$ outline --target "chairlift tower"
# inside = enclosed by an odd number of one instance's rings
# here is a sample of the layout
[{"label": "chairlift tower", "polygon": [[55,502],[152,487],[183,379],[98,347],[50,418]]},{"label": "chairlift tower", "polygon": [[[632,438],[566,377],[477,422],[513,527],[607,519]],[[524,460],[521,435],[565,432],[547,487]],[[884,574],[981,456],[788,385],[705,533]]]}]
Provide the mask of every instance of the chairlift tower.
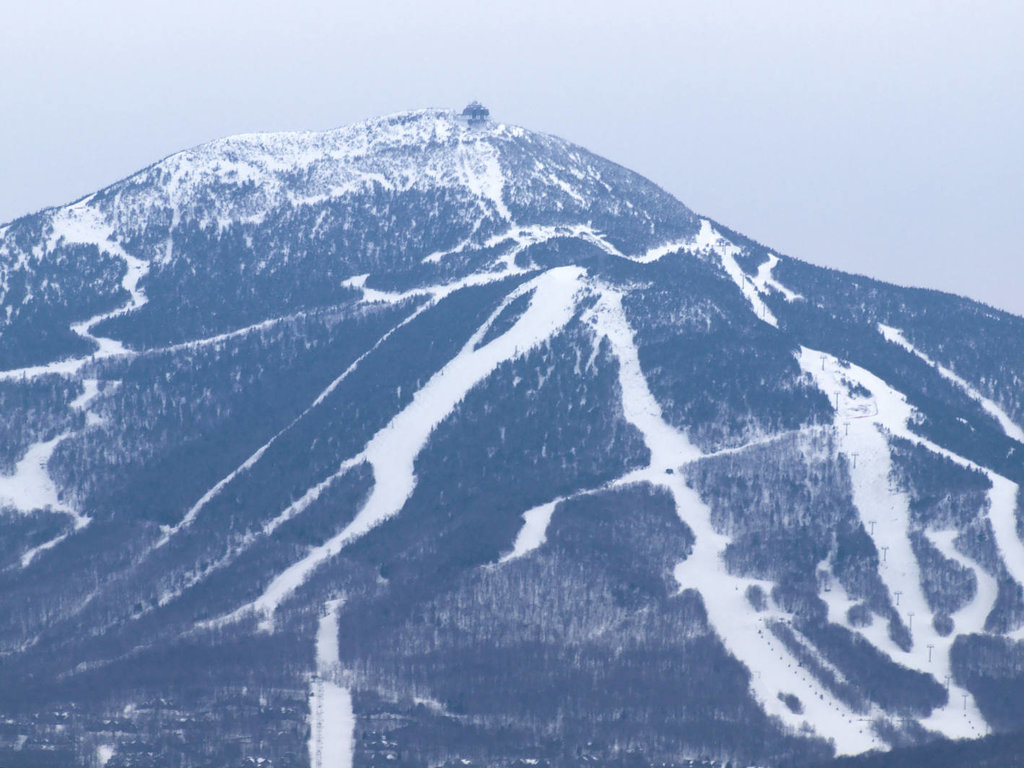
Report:
[{"label": "chairlift tower", "polygon": [[324,686],[323,678],[318,674],[314,678],[314,686],[316,702],[314,713],[314,723],[316,728],[315,745],[315,759],[314,768],[323,768],[323,741],[324,719],[323,708]]}]

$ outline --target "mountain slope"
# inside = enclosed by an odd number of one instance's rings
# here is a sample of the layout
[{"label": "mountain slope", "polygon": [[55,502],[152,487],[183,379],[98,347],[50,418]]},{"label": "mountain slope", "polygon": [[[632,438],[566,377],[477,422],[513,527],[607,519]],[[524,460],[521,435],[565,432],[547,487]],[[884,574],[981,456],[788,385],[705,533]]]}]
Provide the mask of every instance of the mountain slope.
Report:
[{"label": "mountain slope", "polygon": [[933,740],[1020,730],[1024,717],[1007,694],[1021,687],[1024,563],[1021,516],[1024,321],[961,298],[819,269],[775,253],[693,212],[641,177],[559,139],[435,110],[395,115],[326,133],[237,136],[180,153],[81,201],[0,227],[0,429],[0,679],[0,760],[6,765],[296,765],[543,761],[555,765],[733,760],[762,765],[800,764]]}]

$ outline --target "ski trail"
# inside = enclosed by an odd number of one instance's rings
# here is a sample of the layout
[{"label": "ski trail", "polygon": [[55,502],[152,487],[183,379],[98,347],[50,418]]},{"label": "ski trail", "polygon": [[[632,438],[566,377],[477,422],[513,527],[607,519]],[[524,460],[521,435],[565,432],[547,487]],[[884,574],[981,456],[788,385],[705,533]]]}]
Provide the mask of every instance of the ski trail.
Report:
[{"label": "ski trail", "polygon": [[774,289],[783,294],[786,301],[791,302],[798,300],[803,300],[803,296],[793,291],[775,279],[773,275],[773,270],[780,260],[775,254],[769,254],[769,259],[758,267],[758,271],[756,275],[752,280],[754,285],[760,293],[768,293],[769,287]]},{"label": "ski trail", "polygon": [[630,260],[643,264],[648,264],[658,261],[664,257],[682,251],[690,251],[694,243],[694,238],[687,238],[667,242],[649,249],[645,253],[631,257]]},{"label": "ski trail", "polygon": [[[1019,584],[1024,585],[1024,544],[1016,532],[1016,519],[1019,486],[1007,478],[919,435],[909,428],[915,412],[904,396],[872,373],[851,363],[846,367],[832,356],[802,347],[798,360],[804,369],[815,377],[819,366],[828,365],[833,369],[842,368],[845,378],[863,386],[874,394],[873,400],[856,402],[850,399],[846,400],[847,417],[836,419],[835,427],[837,431],[843,430],[849,417],[866,410],[878,410],[878,402],[884,402],[883,418],[878,424],[892,434],[921,446],[966,468],[985,474],[992,485],[988,495],[989,505],[988,517],[992,525],[1000,555],[1009,574]],[[839,391],[835,388],[826,391],[834,402]],[[833,386],[827,377],[818,385]]]},{"label": "ski trail", "polygon": [[521,515],[525,522],[517,534],[512,550],[501,557],[498,562],[499,565],[521,558],[541,547],[547,541],[547,532],[555,509],[562,502],[596,494],[622,484],[622,477],[593,488],[582,489],[529,509]]},{"label": "ski trail", "polygon": [[[933,615],[921,586],[920,569],[910,543],[909,497],[890,486],[891,456],[884,430],[932,450],[933,444],[912,433],[907,425],[914,414],[905,397],[869,371],[814,350],[802,348],[797,361],[835,405],[835,430],[841,451],[848,457],[855,506],[880,555],[879,573],[891,599],[914,641],[910,651],[904,651],[882,634],[881,621],[870,631],[857,630],[897,663],[930,675],[942,684],[952,678],[950,651],[958,634],[983,631],[984,624],[969,626],[983,614],[985,597],[980,588],[971,604],[959,611],[956,632],[944,638],[932,626]],[[990,731],[970,692],[950,683],[948,704],[918,722],[951,738],[977,737]],[[851,393],[856,386],[866,388],[870,394],[865,396]],[[933,446],[945,455],[951,453]]]},{"label": "ski trail", "polygon": [[478,137],[473,143],[471,152],[468,146],[469,141],[461,141],[458,150],[458,157],[466,187],[481,200],[487,200],[501,219],[511,222],[512,216],[504,201],[505,180],[500,165],[496,148],[483,137]]},{"label": "ski trail", "polygon": [[[372,347],[362,354],[328,385],[306,409],[259,448],[242,463],[212,487],[188,510],[183,518],[173,526],[165,526],[154,548],[161,548],[175,535],[192,524],[203,508],[237,477],[253,467],[273,444],[313,410],[321,405],[358,367],[365,359],[400,329],[453,293],[464,288],[488,284],[525,272],[514,269],[506,272],[476,274],[448,284],[417,289],[401,294],[390,295],[389,303],[395,303],[427,294],[429,299],[403,320],[378,339]],[[368,291],[363,286],[367,274],[345,281],[350,285]]]},{"label": "ski trail", "polygon": [[[343,285],[362,291],[361,303],[378,303],[395,304],[415,298],[427,296],[430,301],[436,303],[453,293],[464,288],[491,284],[507,278],[525,274],[531,270],[518,267],[514,264],[515,256],[521,248],[510,255],[501,256],[495,263],[498,268],[490,271],[477,272],[448,283],[422,286],[399,292],[384,291],[366,287],[366,281],[370,277],[369,273],[352,276],[344,281]],[[495,245],[509,238],[503,234],[489,239],[484,247]],[[459,250],[428,256],[422,261],[435,260]]]},{"label": "ski trail", "polygon": [[551,501],[533,508],[523,513],[524,524],[518,533],[513,545],[513,549],[499,559],[499,563],[506,563],[520,558],[537,549],[545,543],[547,530],[556,507],[571,496],[561,496]]},{"label": "ski trail", "polygon": [[998,549],[1008,572],[1017,583],[1024,586],[1024,544],[1017,532],[1017,510],[1019,495],[1019,485],[992,471],[978,467],[974,467],[985,471],[992,485],[989,495],[990,506],[989,515]]},{"label": "ski trail", "polygon": [[911,344],[901,330],[882,324],[878,324],[878,328],[885,339],[900,346],[923,361],[938,372],[942,376],[956,385],[970,397],[980,404],[984,410],[996,419],[1007,436],[1024,444],[1024,429],[1017,425],[1001,407],[992,400],[986,397],[956,373],[934,360]]},{"label": "ski trail", "polygon": [[757,275],[752,278],[743,271],[735,259],[743,251],[717,231],[707,219],[702,219],[700,232],[690,240],[672,242],[649,250],[645,255],[628,257],[640,263],[648,263],[659,260],[663,256],[683,250],[693,254],[714,253],[719,256],[723,269],[740,290],[757,317],[767,324],[778,329],[778,321],[761,296],[771,287],[780,292],[790,302],[804,298],[776,280],[771,273],[780,260],[776,255],[770,254],[768,261],[759,266]]},{"label": "ski trail", "polygon": [[645,253],[625,256],[619,255],[632,261],[643,264],[649,264],[658,261],[667,256],[683,251],[694,255],[715,250],[723,240],[707,219],[702,219],[698,233],[691,237],[674,240],[649,248]]},{"label": "ski trail", "polygon": [[[49,473],[47,465],[58,444],[75,433],[65,432],[49,440],[33,444],[16,467],[13,475],[0,477],[0,507],[10,507],[23,514],[29,514],[35,510],[45,509],[68,515],[72,518],[74,531],[82,529],[90,522],[90,518],[79,513],[70,505],[60,500],[56,486]],[[67,531],[22,553],[20,557],[21,568],[28,567],[39,554],[55,547],[67,538],[71,531]]]},{"label": "ski trail", "polygon": [[[28,462],[28,475],[16,473],[11,483],[35,497],[35,501],[46,501],[53,511],[63,512],[73,518],[73,531],[79,531],[91,522],[91,518],[78,512],[72,505],[60,502],[55,486],[48,470],[48,462],[58,444],[77,432],[65,432],[52,440],[32,445],[22,462]],[[87,407],[99,395],[99,382],[94,379],[83,379],[83,391],[69,404],[72,409],[84,412],[86,417],[85,429],[101,424],[103,419]],[[67,531],[21,554],[20,563],[22,568],[28,567],[38,554],[55,547],[67,539],[72,531]],[[4,498],[3,486],[5,478],[0,477],[0,500]]]},{"label": "ski trail", "polygon": [[954,529],[941,531],[926,530],[924,534],[942,555],[972,572],[976,580],[976,598],[952,615],[956,628],[962,633],[983,633],[987,618],[995,606],[998,595],[998,582],[975,561],[956,549],[954,542],[960,533]]},{"label": "ski trail", "polygon": [[286,323],[316,314],[324,310],[319,309],[312,311],[299,312],[287,315],[269,318],[243,327],[210,336],[176,343],[161,347],[154,347],[132,352],[141,357],[159,355],[200,349],[267,330],[277,325]]},{"label": "ski trail", "polygon": [[[770,618],[785,619],[786,615],[776,612],[754,613],[746,598],[746,587],[755,584],[770,587],[757,580],[735,576],[727,571],[722,556],[730,539],[713,529],[710,510],[679,472],[665,472],[703,456],[689,440],[666,422],[640,367],[634,335],[623,312],[621,294],[602,285],[598,302],[585,317],[598,336],[607,338],[618,361],[624,417],[640,431],[651,454],[649,467],[628,474],[621,482],[647,482],[667,489],[673,496],[679,516],[694,532],[696,539],[691,555],[675,568],[674,575],[682,590],[692,588],[700,592],[710,623],[728,651],[751,671],[751,691],[765,712],[797,732],[809,728],[822,737],[831,740],[839,754],[856,754],[885,745],[868,729],[855,727],[860,716],[802,671],[799,662],[786,648],[774,646],[763,623]],[[780,693],[796,694],[806,709],[803,714],[795,714],[779,698]]]},{"label": "ski trail", "polygon": [[735,258],[743,251],[717,232],[706,220],[702,220],[702,241],[711,243],[710,249],[719,255],[724,270],[743,294],[756,316],[761,320],[774,328],[778,328],[778,321],[762,298],[758,284],[742,270]]},{"label": "ski trail", "polygon": [[[559,267],[545,272],[515,289],[467,342],[460,352],[416,392],[411,403],[371,438],[362,452],[345,463],[367,461],[373,469],[374,485],[369,497],[354,519],[340,532],[274,578],[258,599],[225,616],[203,625],[220,625],[254,613],[262,618],[261,628],[272,631],[274,614],[279,605],[298,588],[319,565],[337,554],[347,545],[401,510],[415,488],[414,461],[439,423],[450,414],[472,388],[489,375],[500,363],[513,359],[538,346],[567,324],[573,315],[584,272],[578,267]],[[530,292],[532,296],[531,304],[511,329],[483,346],[477,345],[501,310],[517,297]]]},{"label": "ski trail", "polygon": [[[574,225],[513,225],[498,234],[491,236],[479,247],[484,250],[496,247],[511,240],[512,244],[508,251],[497,258],[494,264],[499,266],[502,274],[516,274],[527,271],[514,265],[516,257],[529,247],[559,238],[581,239],[595,245],[610,254],[622,258],[626,258],[597,232],[587,225],[576,224]],[[452,250],[432,253],[423,259],[423,263],[437,263],[447,256],[463,252],[472,245],[467,240]],[[368,301],[370,296],[376,300],[389,301],[407,294],[387,294],[371,289],[363,289],[367,292]],[[351,280],[354,287],[362,287],[366,276],[360,276]],[[430,288],[414,289],[419,292],[430,291]]]},{"label": "ski trail", "polygon": [[251,469],[276,442],[281,437],[312,411],[323,403],[358,367],[364,360],[400,329],[411,322],[434,304],[429,302],[420,306],[407,317],[386,332],[366,351],[357,358],[318,395],[316,399],[297,416],[262,445],[241,464],[214,485],[189,509],[181,520],[173,526],[164,526],[160,539],[154,544],[153,549],[161,548],[175,535],[192,524],[203,508],[237,477]]},{"label": "ski trail", "polygon": [[[712,245],[706,234],[706,226],[697,236],[669,241],[651,248],[643,254],[635,255],[625,254],[608,241],[602,233],[585,224],[564,225],[513,225],[500,233],[490,237],[479,247],[483,249],[494,248],[509,240],[514,243],[511,249],[496,261],[507,271],[517,270],[514,263],[517,256],[528,247],[549,241],[556,238],[566,238],[584,240],[613,256],[643,264],[655,262],[666,256],[682,251],[689,253],[698,253]],[[422,259],[423,263],[438,263],[445,257],[463,252],[473,244],[468,239],[451,250],[432,253]],[[406,294],[387,294],[369,289],[367,296],[389,301]],[[361,275],[350,279],[349,285],[361,288],[367,276]]]},{"label": "ski trail", "polygon": [[23,457],[16,465],[13,475],[0,475],[0,506],[8,506],[21,513],[27,514],[35,510],[46,509],[71,515],[78,518],[73,509],[59,499],[57,489],[47,469],[47,465],[57,445],[73,433],[66,432],[46,441],[36,443],[30,446]]},{"label": "ski trail", "polygon": [[326,489],[363,461],[362,454],[343,462],[337,471],[305,492],[300,498],[291,504],[273,519],[264,525],[262,531],[264,535],[270,535],[282,524],[290,520],[300,514],[319,498]]},{"label": "ski trail", "polygon": [[[500,558],[499,564],[518,559],[537,549],[546,542],[546,535],[555,509],[560,503],[638,482],[644,482],[648,472],[647,468],[628,472],[623,476],[596,487],[577,491],[532,508],[523,513],[524,524],[519,531],[513,544],[513,549]],[[708,458],[739,453],[754,448],[771,444],[794,435],[817,431],[822,431],[822,426],[788,431],[770,436],[735,447],[701,455],[681,463],[684,467],[700,458]]]},{"label": "ski trail", "polygon": [[120,286],[129,293],[129,301],[114,310],[97,315],[69,326],[72,332],[96,346],[96,351],[87,356],[0,372],[0,380],[31,379],[50,374],[74,375],[86,364],[95,360],[109,357],[134,354],[115,339],[97,336],[92,333],[92,328],[103,321],[135,311],[146,303],[147,297],[138,284],[149,271],[149,264],[129,254],[113,237],[112,229],[102,218],[99,212],[88,206],[91,198],[56,212],[52,221],[54,230],[47,250],[52,250],[61,238],[66,242],[92,245],[123,260],[127,269]]},{"label": "ski trail", "polygon": [[316,642],[317,669],[311,680],[310,713],[310,735],[308,746],[311,768],[351,768],[353,760],[356,720],[350,691],[341,684],[342,680],[338,642],[338,611],[344,601],[340,599],[327,601],[319,621]]}]

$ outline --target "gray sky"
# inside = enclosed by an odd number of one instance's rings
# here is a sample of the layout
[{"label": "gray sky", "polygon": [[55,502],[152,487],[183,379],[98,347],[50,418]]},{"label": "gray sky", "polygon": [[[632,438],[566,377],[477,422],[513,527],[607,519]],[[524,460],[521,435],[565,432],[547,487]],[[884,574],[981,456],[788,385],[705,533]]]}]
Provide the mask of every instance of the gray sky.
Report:
[{"label": "gray sky", "polygon": [[27,0],[8,5],[0,37],[0,221],[86,194],[179,149],[235,132],[328,128],[384,113],[428,106],[460,107],[474,97],[491,107],[494,118],[566,137],[650,177],[693,208],[792,256],[897,282],[952,290],[1024,315],[1024,251],[1017,230],[1024,194],[1024,99],[1024,3],[938,0],[653,1],[409,0],[248,0],[244,3],[213,0]]}]

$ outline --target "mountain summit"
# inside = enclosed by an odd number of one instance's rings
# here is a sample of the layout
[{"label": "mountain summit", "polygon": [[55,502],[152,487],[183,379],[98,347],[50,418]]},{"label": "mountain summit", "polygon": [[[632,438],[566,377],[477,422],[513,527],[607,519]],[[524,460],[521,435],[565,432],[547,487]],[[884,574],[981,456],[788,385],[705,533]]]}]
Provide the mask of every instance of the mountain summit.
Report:
[{"label": "mountain summit", "polygon": [[13,766],[674,765],[735,761],[768,766],[818,763],[839,756],[1024,729],[1024,550],[1020,485],[1024,480],[1024,320],[955,296],[885,284],[792,260],[698,215],[642,177],[561,139],[444,110],[422,110],[325,132],[235,136],[181,152],[84,199],[0,226],[0,710],[0,763]]}]

